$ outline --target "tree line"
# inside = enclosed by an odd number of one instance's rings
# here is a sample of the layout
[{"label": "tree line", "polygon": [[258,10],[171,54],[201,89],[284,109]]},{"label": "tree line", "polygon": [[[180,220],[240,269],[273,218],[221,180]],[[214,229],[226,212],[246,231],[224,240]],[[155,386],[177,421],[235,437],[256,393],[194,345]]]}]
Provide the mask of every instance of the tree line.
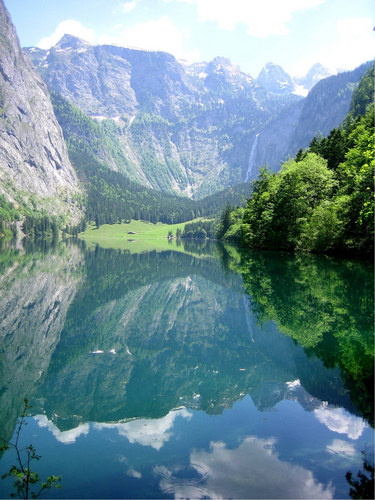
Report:
[{"label": "tree line", "polygon": [[341,127],[331,131],[328,137],[315,137],[305,151],[299,150],[295,158],[284,163],[278,173],[270,172],[266,166],[261,171],[253,186],[253,192],[244,209],[240,209],[224,212],[221,219],[227,226],[220,236],[224,239],[237,239],[248,247],[256,249],[274,249],[292,251],[298,250],[320,253],[357,253],[361,255],[372,255],[374,244],[374,156],[373,152],[374,140],[374,117],[373,90],[374,66],[365,75],[354,93],[350,111]]}]

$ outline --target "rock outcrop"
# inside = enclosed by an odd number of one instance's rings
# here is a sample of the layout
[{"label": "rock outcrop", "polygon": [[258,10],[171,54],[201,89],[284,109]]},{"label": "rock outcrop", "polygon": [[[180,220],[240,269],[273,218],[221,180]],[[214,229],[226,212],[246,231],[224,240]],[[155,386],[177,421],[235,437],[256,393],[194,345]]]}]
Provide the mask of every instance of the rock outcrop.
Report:
[{"label": "rock outcrop", "polygon": [[45,208],[51,213],[65,213],[74,219],[79,218],[79,211],[72,200],[79,191],[77,176],[69,160],[62,131],[56,119],[46,86],[35,71],[29,58],[21,49],[17,35],[8,13],[2,1],[0,1],[0,193],[4,194],[9,200],[18,202],[27,201],[32,194],[39,208]]}]

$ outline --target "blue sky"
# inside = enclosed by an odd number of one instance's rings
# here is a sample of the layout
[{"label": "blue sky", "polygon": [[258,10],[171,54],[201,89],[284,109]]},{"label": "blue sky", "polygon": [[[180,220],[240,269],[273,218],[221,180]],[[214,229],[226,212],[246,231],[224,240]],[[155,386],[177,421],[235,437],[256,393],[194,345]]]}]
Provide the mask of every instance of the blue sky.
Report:
[{"label": "blue sky", "polygon": [[65,31],[95,44],[108,43],[154,50],[164,50],[189,61],[210,61],[216,56],[225,56],[255,78],[265,63],[271,61],[280,65],[293,76],[302,75],[317,61],[333,69],[351,69],[374,57],[375,37],[375,9],[374,0],[4,0],[10,13],[22,46],[37,46],[48,48],[56,43]]}]

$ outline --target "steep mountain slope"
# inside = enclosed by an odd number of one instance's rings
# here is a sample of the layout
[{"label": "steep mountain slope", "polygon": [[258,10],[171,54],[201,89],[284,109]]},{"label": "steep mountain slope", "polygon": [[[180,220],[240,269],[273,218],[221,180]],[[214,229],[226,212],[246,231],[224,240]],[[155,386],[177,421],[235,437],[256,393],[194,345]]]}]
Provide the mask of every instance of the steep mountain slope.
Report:
[{"label": "steep mountain slope", "polygon": [[[267,162],[272,169],[277,169],[288,154],[294,154],[301,147],[305,147],[318,132],[326,133],[341,122],[348,109],[352,92],[363,73],[361,69],[331,77],[315,85],[305,99],[297,95],[296,82],[279,66],[269,62],[263,69],[256,80],[225,58],[219,57],[208,63],[182,64],[169,54],[161,52],[151,52],[107,45],[95,46],[70,35],[66,35],[48,51],[35,48],[26,49],[42,77],[49,87],[75,105],[85,114],[97,120],[109,119],[117,124],[110,132],[116,145],[116,155],[106,159],[106,163],[113,169],[146,186],[165,192],[200,198],[235,184],[255,179],[259,166]],[[323,67],[316,64],[298,84],[309,86],[328,73]]]},{"label": "steep mountain slope", "polygon": [[10,200],[18,203],[27,202],[32,194],[35,207],[46,208],[50,213],[66,214],[77,218],[80,212],[73,200],[80,192],[75,172],[70,163],[61,129],[56,120],[46,87],[33,68],[29,59],[22,51],[8,12],[1,1],[0,6],[0,192]]},{"label": "steep mountain slope", "polygon": [[263,68],[259,74],[257,78],[257,82],[264,87],[267,91],[278,94],[288,94],[293,93],[294,89],[294,83],[291,77],[279,66],[273,63],[269,62]]},{"label": "steep mountain slope", "polygon": [[292,100],[298,100],[297,95],[273,95],[225,58],[217,58],[207,64],[183,66],[171,55],[161,52],[149,52],[113,46],[94,46],[69,35],[65,35],[56,46],[46,52],[32,47],[27,50],[38,70],[48,86],[77,106],[86,114],[97,119],[110,118],[121,126],[116,135],[128,164],[125,170],[130,177],[146,185],[163,191],[183,194],[190,197],[199,198],[245,180],[253,135]]},{"label": "steep mountain slope", "polygon": [[253,153],[252,165],[250,178],[254,179],[259,172],[258,168],[266,163],[272,171],[278,171],[283,161],[295,155],[298,149],[307,147],[312,139],[319,134],[326,135],[334,128],[340,125],[349,110],[354,89],[372,63],[366,63],[354,70],[334,75],[320,81],[312,88],[307,97],[284,108],[276,118],[268,123],[260,133],[257,139],[256,149]]}]

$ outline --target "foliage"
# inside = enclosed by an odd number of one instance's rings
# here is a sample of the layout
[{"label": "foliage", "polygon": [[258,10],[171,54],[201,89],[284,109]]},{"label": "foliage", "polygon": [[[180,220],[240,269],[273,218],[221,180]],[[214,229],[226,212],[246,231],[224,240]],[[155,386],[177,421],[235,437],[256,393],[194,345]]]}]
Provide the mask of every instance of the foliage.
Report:
[{"label": "foliage", "polygon": [[[77,232],[75,227],[70,226],[65,227],[64,216],[55,216],[48,213],[44,210],[37,209],[35,199],[31,195],[28,203],[20,201],[20,203],[7,201],[3,195],[0,195],[0,238],[10,238],[17,235],[17,230],[16,223],[19,222],[23,232],[27,239],[35,241],[41,239],[58,239],[61,229],[70,234]],[[77,228],[82,227],[80,223]]]},{"label": "foliage", "polygon": [[[348,116],[341,128],[332,130],[327,137],[317,137],[312,140],[309,148],[305,151],[299,150],[295,159],[285,163],[277,174],[268,172],[267,167],[263,168],[253,186],[253,193],[244,210],[240,229],[231,227],[219,236],[223,239],[227,239],[234,234],[249,248],[266,249],[296,250],[320,253],[337,253],[352,252],[366,256],[372,255],[374,244],[374,161],[373,150],[374,142],[373,103],[366,96],[371,95],[369,82],[374,72],[373,67],[365,76],[353,98],[352,112]],[[226,214],[227,217],[234,219],[232,215]]]},{"label": "foliage", "polygon": [[244,213],[244,207],[239,207],[235,209],[230,213],[230,224],[227,230],[224,234],[221,239],[228,240],[233,240],[237,241],[241,238],[242,234],[242,221]]},{"label": "foliage", "polygon": [[375,64],[372,64],[371,68],[368,70],[361,80],[356,90],[354,91],[351,105],[350,112],[351,117],[355,118],[358,116],[366,114],[367,109],[374,101],[374,90],[375,68]]},{"label": "foliage", "polygon": [[214,239],[216,235],[216,224],[215,220],[201,220],[185,224],[184,229],[181,235],[181,238],[186,239]]},{"label": "foliage", "polygon": [[372,464],[365,452],[362,452],[364,458],[363,461],[363,471],[358,471],[356,479],[353,479],[353,475],[351,471],[346,473],[346,478],[351,487],[350,490],[350,497],[354,499],[369,499],[373,498],[374,494],[374,464],[372,459]]},{"label": "foliage", "polygon": [[333,172],[328,169],[325,160],[313,153],[309,153],[299,162],[292,160],[284,164],[279,174],[270,174],[265,168],[261,173],[260,179],[256,183],[253,196],[249,201],[244,212],[242,228],[246,245],[257,248],[279,248],[293,251],[299,244],[300,236],[304,226],[311,218],[315,208],[325,199],[330,197],[337,184],[333,177]]},{"label": "foliage", "polygon": [[226,207],[221,216],[216,233],[216,234],[219,239],[223,237],[228,230],[231,225],[231,216],[232,208],[230,204],[228,203]]},{"label": "foliage", "polygon": [[241,273],[247,293],[251,298],[250,307],[261,325],[272,320],[280,331],[288,335],[301,345],[309,355],[318,356],[329,369],[338,366],[341,370],[342,376],[352,401],[366,419],[373,425],[374,382],[374,329],[373,267],[367,261],[339,260],[332,257],[307,254],[300,254],[296,257],[290,253],[272,252],[248,252],[241,249],[239,259],[229,255],[224,260],[231,269]]},{"label": "foliage", "polygon": [[9,442],[1,447],[4,450],[13,449],[16,453],[17,460],[16,465],[12,465],[9,471],[1,477],[4,479],[7,477],[14,479],[14,486],[16,493],[11,493],[11,497],[18,496],[25,499],[32,498],[37,498],[43,494],[48,492],[51,488],[61,488],[61,476],[50,475],[45,481],[41,481],[38,474],[30,469],[32,460],[38,461],[41,457],[36,452],[34,446],[30,444],[21,449],[20,440],[20,435],[23,427],[27,425],[26,418],[27,412],[31,407],[25,397],[23,411],[16,428],[15,439],[15,443]]},{"label": "foliage", "polygon": [[20,220],[21,216],[21,212],[14,204],[9,202],[5,199],[4,195],[0,195],[0,238],[5,237],[11,237],[13,233],[14,227],[14,221]]}]

